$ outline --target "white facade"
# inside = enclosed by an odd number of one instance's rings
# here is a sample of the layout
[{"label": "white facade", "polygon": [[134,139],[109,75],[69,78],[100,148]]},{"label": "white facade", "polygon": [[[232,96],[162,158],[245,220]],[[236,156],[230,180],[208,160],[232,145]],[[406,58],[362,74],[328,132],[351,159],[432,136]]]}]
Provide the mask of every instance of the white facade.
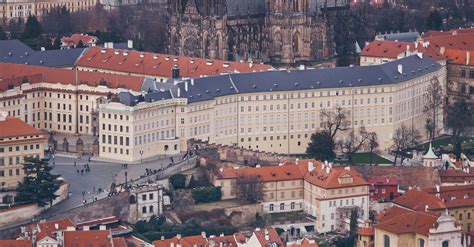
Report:
[{"label": "white facade", "polygon": [[450,216],[446,212],[446,215],[440,216],[437,220],[437,226],[429,230],[429,247],[448,246],[462,246],[462,227],[456,223],[456,219],[454,217]]},{"label": "white facade", "polygon": [[163,213],[163,188],[158,186],[151,185],[146,187],[142,189],[137,189],[136,191],[132,191],[132,193],[135,197],[137,205],[137,220],[148,220],[151,216],[155,215],[159,215]]}]

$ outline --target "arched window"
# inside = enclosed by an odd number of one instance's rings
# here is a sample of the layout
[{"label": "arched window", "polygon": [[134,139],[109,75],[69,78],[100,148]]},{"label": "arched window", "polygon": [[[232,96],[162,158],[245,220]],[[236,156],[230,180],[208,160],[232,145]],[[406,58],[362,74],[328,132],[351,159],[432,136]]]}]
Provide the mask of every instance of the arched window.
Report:
[{"label": "arched window", "polygon": [[276,32],[274,36],[274,44],[275,52],[281,52],[282,50],[282,37],[280,32]]},{"label": "arched window", "polygon": [[419,244],[417,245],[420,247],[425,247],[425,240],[420,238],[418,241]]},{"label": "arched window", "polygon": [[273,211],[274,210],[274,206],[275,205],[271,204],[269,206],[269,211]]},{"label": "arched window", "polygon": [[147,210],[146,206],[143,206],[142,209],[142,213],[144,213],[144,215],[147,211]]},{"label": "arched window", "polygon": [[149,213],[153,213],[154,209],[153,210],[153,205],[150,205],[149,208]]},{"label": "arched window", "polygon": [[442,242],[442,247],[449,247],[449,240],[446,240]]},{"label": "arched window", "polygon": [[299,52],[299,46],[300,36],[299,32],[296,32],[293,37],[293,43],[292,41],[293,51],[295,52]]},{"label": "arched window", "polygon": [[170,148],[169,147],[168,145],[164,145],[164,151],[166,151]]},{"label": "arched window", "polygon": [[390,239],[388,235],[384,235],[383,238],[384,236],[384,247],[390,247]]},{"label": "arched window", "polygon": [[280,210],[284,210],[285,208],[285,204],[284,203],[280,203]]},{"label": "arched window", "polygon": [[295,202],[291,202],[291,209],[294,210],[295,208]]}]

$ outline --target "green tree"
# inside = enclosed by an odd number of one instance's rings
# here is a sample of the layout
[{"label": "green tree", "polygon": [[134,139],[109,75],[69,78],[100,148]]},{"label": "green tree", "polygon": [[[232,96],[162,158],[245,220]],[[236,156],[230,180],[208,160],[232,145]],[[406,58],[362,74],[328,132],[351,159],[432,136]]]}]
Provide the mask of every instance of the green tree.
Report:
[{"label": "green tree", "polygon": [[26,22],[22,36],[22,40],[33,39],[38,38],[42,32],[42,29],[40,24],[35,16],[32,16],[30,15],[27,20]]},{"label": "green tree", "polygon": [[454,149],[454,153],[456,157],[457,160],[460,160],[461,159],[462,147],[461,143],[459,141],[455,143]]},{"label": "green tree", "polygon": [[7,36],[2,26],[0,24],[0,40],[6,40],[7,38]]},{"label": "green tree", "polygon": [[193,175],[192,175],[188,184],[188,188],[190,189],[194,189],[194,188],[198,187],[198,184]]},{"label": "green tree", "polygon": [[186,180],[186,176],[182,174],[174,174],[169,178],[169,182],[170,182],[174,189],[183,189],[185,188]]},{"label": "green tree", "polygon": [[82,41],[81,39],[76,47],[77,48],[84,48],[85,46]]},{"label": "green tree", "polygon": [[197,203],[206,203],[211,202],[220,201],[222,197],[222,194],[221,187],[200,187],[202,188],[197,188],[192,190],[192,196],[196,204]]},{"label": "green tree", "polygon": [[54,194],[59,188],[57,181],[58,175],[53,175],[49,172],[52,170],[52,167],[48,166],[47,162],[43,160],[36,158],[32,158],[30,157],[25,159],[24,167],[23,167],[25,175],[22,182],[20,182],[17,191],[16,201],[21,202],[29,202],[36,203],[42,207],[46,206],[49,203],[51,206],[53,200],[58,196]]},{"label": "green tree", "polygon": [[325,160],[333,160],[336,156],[334,151],[335,145],[333,139],[329,133],[330,132],[324,131],[320,131],[322,132],[317,132],[311,135],[311,141],[308,145],[306,152],[309,155],[317,159],[322,161]]},{"label": "green tree", "polygon": [[350,235],[353,236],[357,235],[358,223],[358,212],[356,208],[351,211],[350,220]]},{"label": "green tree", "polygon": [[427,18],[426,24],[429,29],[440,30],[443,22],[441,15],[437,10],[431,11]]}]

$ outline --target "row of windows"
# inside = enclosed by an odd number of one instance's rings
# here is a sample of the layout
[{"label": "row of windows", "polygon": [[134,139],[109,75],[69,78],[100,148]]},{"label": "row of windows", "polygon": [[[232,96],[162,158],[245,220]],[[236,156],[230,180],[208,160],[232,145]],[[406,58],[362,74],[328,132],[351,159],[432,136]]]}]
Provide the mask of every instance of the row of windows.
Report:
[{"label": "row of windows", "polygon": [[8,176],[13,177],[11,176],[19,176],[20,174],[20,169],[16,168],[18,169],[15,169],[15,175],[14,174],[12,169],[10,169],[8,170],[8,174],[6,174],[4,170],[0,170],[0,177],[4,177]]},{"label": "row of windows", "polygon": [[[279,206],[279,210],[281,211],[285,210],[285,205],[288,210],[288,208],[285,203],[280,203]],[[291,210],[295,210],[297,205],[296,204],[295,202],[291,202],[290,205],[289,209]],[[273,204],[269,204],[269,211],[271,212],[275,210],[275,205]],[[300,202],[298,206],[300,207],[298,208],[302,208],[302,202]]]},{"label": "row of windows", "polygon": [[[279,200],[280,199],[285,199],[285,195],[286,195],[285,191],[281,191],[280,194]],[[291,191],[290,196],[291,198],[295,198],[296,197],[296,193],[295,191]],[[275,199],[275,197],[273,196],[275,196],[273,192],[272,191],[269,195],[270,199]],[[303,190],[300,190],[299,193],[299,197],[302,197],[303,195]]]},{"label": "row of windows", "polygon": [[[8,148],[8,152],[13,152],[13,150],[17,151],[24,150],[24,151],[31,150],[37,150],[41,147],[40,146],[39,144],[33,145],[35,144],[29,144],[31,145],[27,145],[9,146]],[[0,147],[0,153],[4,153],[5,152],[6,148],[2,147]]]},{"label": "row of windows", "polygon": [[[21,164],[21,161],[25,161],[19,156],[15,156],[17,157],[8,157],[8,163],[7,165],[5,157],[1,157],[0,160],[0,166],[11,165],[9,166]],[[39,155],[32,155],[30,156],[26,156],[23,158],[30,157],[34,157],[39,158]]]},{"label": "row of windows", "polygon": [[119,136],[104,135],[103,133],[102,138],[102,144],[120,145],[123,146],[123,145],[128,146],[130,145],[130,142],[129,137],[125,137],[125,139],[123,136],[117,137]]}]

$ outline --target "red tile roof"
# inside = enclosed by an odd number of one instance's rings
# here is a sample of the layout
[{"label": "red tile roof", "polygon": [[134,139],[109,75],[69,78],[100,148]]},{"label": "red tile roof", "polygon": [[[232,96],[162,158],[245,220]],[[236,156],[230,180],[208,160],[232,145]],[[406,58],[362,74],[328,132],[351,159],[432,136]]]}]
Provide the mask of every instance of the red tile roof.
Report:
[{"label": "red tile roof", "polygon": [[88,231],[64,231],[64,247],[112,247],[111,238],[111,232],[108,230],[92,230]]},{"label": "red tile roof", "polygon": [[359,186],[370,185],[364,179],[356,170],[349,167],[334,166],[330,169],[328,174],[328,168],[323,166],[325,165],[320,163],[315,165],[315,169],[311,172],[306,173],[304,180],[310,183],[319,187],[328,189]]},{"label": "red tile roof", "polygon": [[127,243],[125,239],[125,238],[122,237],[112,238],[113,243],[113,247],[127,247]]},{"label": "red tile roof", "polygon": [[443,47],[446,49],[470,50],[474,50],[474,32],[469,32],[467,33],[459,34],[455,35],[437,36],[428,37],[424,38],[424,40],[429,42],[429,46],[430,48],[434,48],[438,51]]},{"label": "red tile roof", "polygon": [[384,176],[380,177],[372,177],[368,179],[368,181],[370,184],[374,184],[391,185],[398,185],[398,180],[393,176]]},{"label": "red tile roof", "polygon": [[422,43],[418,42],[409,42],[387,41],[381,41],[378,40],[370,42],[368,45],[367,44],[361,52],[360,56],[373,57],[388,58],[393,59],[397,59],[398,55],[399,55],[407,51],[407,46],[410,53],[420,52],[428,56],[434,60],[437,61],[445,59],[445,58],[439,51],[439,49],[433,49],[429,47],[424,47]]},{"label": "red tile roof", "polygon": [[445,203],[438,198],[434,195],[422,190],[418,188],[415,188],[410,190],[403,195],[397,198],[395,198],[392,202],[403,207],[411,209],[417,211],[425,211],[427,205],[428,210],[432,210],[445,209],[446,207]]},{"label": "red tile roof", "polygon": [[176,65],[180,68],[180,77],[195,77],[217,75],[224,73],[232,73],[235,71],[243,72],[264,71],[271,69],[271,65],[257,64],[251,64],[244,62],[228,62],[220,60],[210,60],[199,58],[186,57],[135,51],[128,51],[108,48],[90,47],[77,61],[76,66],[101,69],[113,71],[160,77],[171,77],[172,73],[172,68]]},{"label": "red tile roof", "polygon": [[[335,166],[330,169],[329,168],[323,168],[324,164],[316,160],[304,159],[306,160],[299,160],[297,164],[290,162],[285,162],[278,166],[269,166],[250,168],[242,168],[236,169],[232,168],[228,168],[218,172],[217,177],[219,179],[234,179],[243,178],[249,176],[256,176],[261,182],[284,181],[303,179],[314,185],[324,188],[336,188],[367,185],[369,184],[367,183],[356,170],[345,167]],[[308,168],[309,162],[312,162],[314,168],[312,172],[308,172]],[[343,182],[344,178],[352,179],[352,182]]]},{"label": "red tile roof", "polygon": [[31,240],[0,240],[0,247],[32,247],[32,243]]},{"label": "red tile roof", "polygon": [[446,31],[428,31],[422,34],[421,36],[422,38],[426,38],[442,36],[448,36],[460,34],[465,34],[474,33],[474,28],[461,28],[457,29],[453,29]]},{"label": "red tile roof", "polygon": [[[279,247],[283,247],[284,245],[278,234],[274,228],[268,228],[264,229],[256,230],[252,233],[254,233],[261,245],[262,246],[270,246],[270,244],[275,244]],[[266,239],[266,235],[268,236]]]},{"label": "red tile roof", "polygon": [[445,204],[448,209],[462,207],[470,207],[474,206],[474,184],[470,184],[466,185],[446,186],[439,186],[439,193],[436,187],[423,188],[423,190],[429,193],[434,195],[438,195]]},{"label": "red tile roof", "polygon": [[[41,82],[56,83],[67,85],[76,85],[76,75],[75,71],[68,69],[50,68],[46,67],[26,65],[18,64],[0,63],[0,92],[7,90],[9,83],[15,86],[19,86],[25,76],[29,76],[32,80],[28,80],[29,83],[33,84]],[[143,83],[144,77],[114,74],[110,74],[94,72],[78,71],[77,76],[79,85],[85,84],[92,87],[98,86],[100,81],[106,81],[109,88],[124,88],[139,92]]]},{"label": "red tile roof", "polygon": [[0,138],[17,137],[21,136],[42,135],[46,134],[45,132],[32,126],[17,118],[8,116],[5,120],[6,121],[0,121]]},{"label": "red tile roof", "polygon": [[380,217],[379,222],[375,227],[377,229],[382,229],[382,230],[397,234],[410,233],[414,234],[415,233],[427,236],[431,227],[435,224],[438,217],[436,213],[430,212],[426,212],[412,211],[394,206],[387,211],[383,217]]},{"label": "red tile roof", "polygon": [[467,182],[474,181],[474,172],[471,172],[467,173],[461,170],[439,170],[438,172],[440,177],[440,181],[443,183],[462,183]]},{"label": "red tile roof", "polygon": [[209,243],[210,244],[206,246],[211,246],[230,247],[236,247],[237,245],[233,235],[230,235],[226,236],[210,236],[208,239]]},{"label": "red tile roof", "polygon": [[474,66],[474,49],[468,51],[464,50],[450,49],[446,49],[444,55],[449,59],[452,64],[463,65],[467,65]]},{"label": "red tile roof", "polygon": [[72,35],[67,37],[67,36],[62,38],[61,41],[65,43],[71,43],[75,45],[78,45],[81,40],[84,45],[85,45],[91,42],[93,38],[94,39],[97,40],[97,37],[95,36],[85,34],[74,34]]},{"label": "red tile roof", "polygon": [[194,235],[196,236],[192,236],[182,237],[178,236],[170,239],[160,240],[158,240],[154,241],[154,246],[157,247],[170,247],[172,242],[176,247],[178,243],[179,244],[183,247],[194,247],[195,245],[200,246],[205,246],[207,243],[207,239],[205,238],[201,235]]},{"label": "red tile roof", "polygon": [[60,231],[67,229],[67,227],[71,227],[76,226],[74,222],[68,218],[65,218],[57,220],[49,221],[42,223],[37,224],[39,232],[36,235],[36,239],[39,240],[43,239],[45,237],[50,237],[54,239],[56,239],[56,237],[54,233]]},{"label": "red tile roof", "polygon": [[317,247],[319,246],[317,242],[314,240],[310,240],[306,238],[299,240],[295,243],[287,243],[287,247],[293,246],[306,247]]},{"label": "red tile roof", "polygon": [[367,236],[374,236],[375,229],[372,227],[360,227],[358,230],[358,235]]},{"label": "red tile roof", "polygon": [[222,179],[237,179],[246,177],[251,176],[257,176],[258,180],[262,182],[283,181],[303,179],[304,175],[300,166],[289,162],[286,162],[279,166],[270,166],[242,168],[237,169],[233,168],[228,168],[221,172],[217,173],[217,178]]}]

